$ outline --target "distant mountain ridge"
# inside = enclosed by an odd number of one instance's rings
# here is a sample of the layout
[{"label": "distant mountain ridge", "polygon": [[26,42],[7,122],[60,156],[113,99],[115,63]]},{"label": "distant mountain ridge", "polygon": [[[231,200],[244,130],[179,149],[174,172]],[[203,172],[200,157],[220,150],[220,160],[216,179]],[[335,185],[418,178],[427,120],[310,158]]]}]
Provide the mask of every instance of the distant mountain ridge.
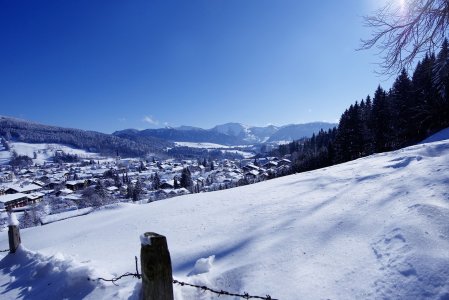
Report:
[{"label": "distant mountain ridge", "polygon": [[154,138],[167,141],[174,142],[208,142],[226,145],[236,145],[240,143],[240,139],[234,136],[232,136],[213,131],[197,128],[188,128],[184,126],[180,129],[172,128],[148,129],[140,131],[136,131],[129,129],[114,132],[113,135],[119,137],[129,139],[137,142],[142,140]]},{"label": "distant mountain ridge", "polygon": [[[52,143],[63,144],[91,152],[96,152],[101,154],[114,155],[118,152],[122,156],[144,156],[150,153],[162,153],[165,148],[172,146],[172,143],[154,138],[141,139],[137,141],[99,132],[45,125],[34,122],[6,116],[0,116],[0,137],[4,138],[8,140],[29,143]],[[130,136],[136,131],[130,130],[127,132]]]},{"label": "distant mountain ridge", "polygon": [[113,135],[137,141],[143,139],[151,137],[174,142],[204,142],[228,145],[239,145],[258,144],[268,142],[272,143],[297,140],[306,137],[311,137],[314,133],[318,133],[321,129],[327,130],[336,126],[338,124],[322,122],[313,122],[304,124],[294,124],[278,127],[273,125],[269,125],[265,127],[260,127],[244,125],[240,123],[228,123],[216,126],[210,129],[205,129],[189,126],[182,126],[175,128],[170,128],[148,129],[140,131],[133,129],[127,129],[114,132]]},{"label": "distant mountain ridge", "polygon": [[238,123],[228,123],[216,126],[210,129],[205,129],[189,126],[183,126],[176,128],[147,129],[145,130],[127,129],[108,134],[92,131],[39,124],[35,122],[0,115],[0,137],[8,140],[29,143],[54,143],[66,145],[92,152],[109,155],[114,155],[118,152],[121,157],[128,157],[145,156],[149,154],[164,155],[168,149],[175,146],[174,142],[212,143],[233,146],[258,144],[267,142],[272,143],[289,141],[312,136],[313,133],[318,133],[321,129],[326,130],[333,127],[337,124],[318,122],[283,126],[279,127],[271,125],[264,127],[249,126]]}]

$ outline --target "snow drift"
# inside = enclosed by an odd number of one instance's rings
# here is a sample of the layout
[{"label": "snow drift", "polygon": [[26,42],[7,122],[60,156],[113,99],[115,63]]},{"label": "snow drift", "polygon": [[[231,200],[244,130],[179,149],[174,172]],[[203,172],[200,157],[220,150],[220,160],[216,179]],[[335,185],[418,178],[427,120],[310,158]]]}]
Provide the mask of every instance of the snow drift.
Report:
[{"label": "snow drift", "polygon": [[[379,154],[340,165],[229,190],[210,193],[189,195],[143,205],[123,204],[79,217],[39,227],[22,230],[22,242],[29,250],[21,250],[17,255],[6,255],[0,262],[0,291],[2,299],[26,298],[31,299],[76,298],[97,299],[137,299],[140,283],[132,278],[123,279],[118,286],[85,280],[79,278],[111,277],[134,271],[134,256],[138,255],[140,247],[139,235],[151,230],[166,236],[171,254],[175,279],[197,284],[203,284],[215,289],[288,299],[449,299],[449,140],[411,146],[395,152]],[[175,298],[179,300],[200,299],[216,299],[216,296],[186,287],[175,286]],[[7,248],[7,235],[3,232],[0,239],[0,248]]]}]

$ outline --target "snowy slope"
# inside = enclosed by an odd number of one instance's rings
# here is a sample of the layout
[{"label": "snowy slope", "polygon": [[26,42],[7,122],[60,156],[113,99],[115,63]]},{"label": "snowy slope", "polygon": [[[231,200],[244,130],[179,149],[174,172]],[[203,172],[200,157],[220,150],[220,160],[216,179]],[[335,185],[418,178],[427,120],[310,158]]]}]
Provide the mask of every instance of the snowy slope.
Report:
[{"label": "snowy slope", "polygon": [[447,128],[445,129],[440,131],[426,139],[421,143],[429,143],[437,141],[445,140],[449,139],[449,128]]},{"label": "snowy slope", "polygon": [[6,150],[2,144],[0,142],[0,165],[8,164],[11,158],[11,154],[10,151]]},{"label": "snowy slope", "polygon": [[[252,295],[270,296],[281,299],[449,299],[449,140],[426,144],[421,144],[398,151],[376,155],[336,166],[233,189],[211,193],[189,195],[143,205],[123,204],[87,215],[39,227],[22,230],[22,244],[30,250],[22,250],[16,255],[9,255],[0,261],[0,291],[2,299],[28,298],[35,299],[85,298],[90,299],[138,299],[139,281],[131,278],[121,280],[118,287],[84,280],[87,276],[108,277],[134,271],[134,256],[140,254],[139,234],[148,231],[154,231],[167,236],[175,278],[233,292],[248,292]],[[213,295],[175,286],[175,299],[218,299]],[[196,261],[214,255],[216,260],[206,260],[211,265],[204,268],[194,268]],[[0,236],[0,249],[7,248],[7,235],[3,232]]]},{"label": "snowy slope", "polygon": [[11,151],[15,151],[19,155],[25,155],[32,158],[34,157],[34,153],[36,153],[36,159],[33,159],[33,162],[36,163],[41,164],[46,161],[50,161],[54,156],[56,151],[60,150],[67,154],[77,155],[81,158],[97,158],[99,157],[97,153],[92,153],[81,149],[77,149],[64,145],[59,144],[37,143],[35,144],[19,142],[11,142],[10,145]]}]

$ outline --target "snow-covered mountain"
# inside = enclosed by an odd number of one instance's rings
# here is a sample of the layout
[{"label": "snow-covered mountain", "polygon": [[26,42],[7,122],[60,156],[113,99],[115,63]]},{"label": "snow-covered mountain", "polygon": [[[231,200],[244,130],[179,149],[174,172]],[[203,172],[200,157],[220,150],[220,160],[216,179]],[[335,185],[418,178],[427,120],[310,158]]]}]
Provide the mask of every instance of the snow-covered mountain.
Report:
[{"label": "snow-covered mountain", "polygon": [[264,127],[257,127],[245,125],[238,123],[225,123],[227,124],[218,125],[211,129],[211,131],[219,132],[228,135],[237,137],[241,139],[242,141],[250,143],[258,143],[265,142],[275,133],[280,129],[278,127],[271,125]]},{"label": "snow-covered mountain", "polygon": [[137,141],[141,137],[151,137],[174,142],[193,142],[212,143],[226,145],[239,145],[272,142],[274,143],[279,142],[291,141],[307,137],[311,137],[313,133],[318,133],[321,129],[327,130],[336,126],[338,124],[319,122],[302,124],[295,124],[278,127],[271,125],[264,127],[259,127],[246,125],[239,123],[228,123],[216,126],[210,129],[204,129],[188,126],[183,126],[175,128],[170,128],[150,129],[139,131],[133,129],[129,129],[115,132],[114,135],[121,137],[125,137],[132,138]]},{"label": "snow-covered mountain", "polygon": [[300,139],[306,137],[311,137],[313,133],[317,134],[322,128],[325,131],[332,128],[337,126],[337,124],[328,123],[324,122],[312,122],[314,123],[298,124],[292,124],[284,126],[280,128],[269,137],[268,142],[291,141]]},{"label": "snow-covered mountain", "polygon": [[[14,255],[0,254],[0,293],[2,299],[139,299],[140,281],[131,277],[123,278],[117,285],[87,280],[86,278],[111,278],[134,270],[134,256],[139,254],[141,233],[151,231],[166,235],[171,255],[174,278],[219,290],[265,296],[286,300],[309,299],[449,299],[449,140],[421,144],[393,152],[378,154],[335,166],[224,191],[189,195],[146,204],[122,204],[79,217],[43,226],[22,230],[23,248]],[[185,286],[175,286],[175,300],[218,299],[215,295]],[[0,249],[8,248],[8,238],[6,232],[0,234]],[[206,268],[195,268],[196,261],[207,262]]]}]

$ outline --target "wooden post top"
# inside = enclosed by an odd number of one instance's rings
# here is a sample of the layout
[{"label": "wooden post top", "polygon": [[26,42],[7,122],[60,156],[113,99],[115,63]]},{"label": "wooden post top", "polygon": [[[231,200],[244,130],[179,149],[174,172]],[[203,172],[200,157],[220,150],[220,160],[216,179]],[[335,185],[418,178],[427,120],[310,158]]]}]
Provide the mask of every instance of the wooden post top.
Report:
[{"label": "wooden post top", "polygon": [[152,232],[146,232],[140,236],[140,238],[142,246],[150,246],[156,244],[167,244],[165,236]]}]

